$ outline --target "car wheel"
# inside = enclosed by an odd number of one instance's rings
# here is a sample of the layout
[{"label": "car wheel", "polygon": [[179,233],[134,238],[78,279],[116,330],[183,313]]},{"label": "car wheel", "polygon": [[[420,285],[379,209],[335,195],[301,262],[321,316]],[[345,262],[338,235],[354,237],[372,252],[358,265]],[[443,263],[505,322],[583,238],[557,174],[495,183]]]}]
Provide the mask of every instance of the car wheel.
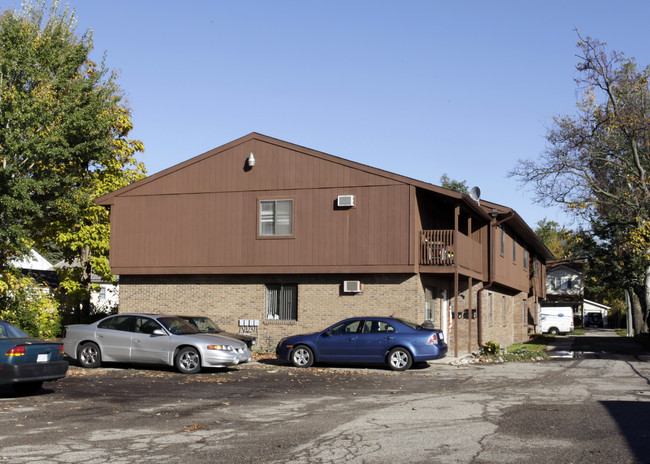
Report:
[{"label": "car wheel", "polygon": [[44,381],[35,381],[33,382],[26,382],[16,383],[12,385],[15,392],[22,395],[31,395],[35,394],[41,390]]},{"label": "car wheel", "polygon": [[560,333],[558,329],[554,327],[553,327],[549,329],[549,334],[555,335],[559,335],[559,333]]},{"label": "car wheel", "polygon": [[299,345],[292,350],[290,358],[293,365],[297,367],[302,367],[306,368],[312,366],[314,362],[314,358],[313,351],[308,347],[304,345]]},{"label": "car wheel", "polygon": [[92,342],[88,342],[81,345],[78,351],[77,359],[82,367],[87,368],[98,368],[101,364],[101,356],[99,348],[96,344]]},{"label": "car wheel", "polygon": [[176,357],[175,361],[175,365],[179,372],[185,374],[192,374],[197,373],[201,370],[201,366],[200,357],[198,351],[194,348],[190,347],[186,347],[181,349]]},{"label": "car wheel", "polygon": [[388,362],[388,366],[393,370],[398,371],[404,371],[408,369],[412,364],[412,358],[410,352],[406,349],[401,347],[397,347],[392,349],[389,353],[387,357]]}]

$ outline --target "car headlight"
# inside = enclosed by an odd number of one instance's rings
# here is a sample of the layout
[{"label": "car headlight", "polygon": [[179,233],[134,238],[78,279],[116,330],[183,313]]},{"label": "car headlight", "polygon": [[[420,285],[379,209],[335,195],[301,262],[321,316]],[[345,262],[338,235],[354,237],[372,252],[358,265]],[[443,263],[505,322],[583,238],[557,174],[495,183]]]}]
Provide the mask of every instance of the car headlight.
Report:
[{"label": "car headlight", "polygon": [[234,351],[233,347],[230,345],[210,345],[206,347],[209,350],[213,350],[230,351]]}]

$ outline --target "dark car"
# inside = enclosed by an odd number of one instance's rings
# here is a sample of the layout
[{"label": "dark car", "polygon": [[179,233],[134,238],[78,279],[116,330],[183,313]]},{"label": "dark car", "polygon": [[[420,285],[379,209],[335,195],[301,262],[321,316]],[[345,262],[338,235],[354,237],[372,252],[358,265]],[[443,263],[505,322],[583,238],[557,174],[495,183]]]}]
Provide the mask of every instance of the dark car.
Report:
[{"label": "dark car", "polygon": [[256,337],[243,334],[238,334],[227,332],[222,329],[212,320],[208,317],[202,316],[179,316],[187,321],[204,333],[217,334],[237,339],[244,342],[250,350],[256,343]]},{"label": "dark car", "polygon": [[445,357],[448,348],[442,331],[425,327],[402,319],[390,317],[358,317],[343,320],[318,333],[291,336],[280,341],[276,348],[276,354],[279,360],[292,363],[295,367],[309,367],[315,362],[385,364],[393,370],[402,371],[410,368],[413,362],[421,362]]},{"label": "dark car", "polygon": [[603,321],[602,315],[601,313],[597,313],[591,312],[592,313],[587,313],[585,316],[585,327],[597,327],[602,328],[604,324]]},{"label": "dark car", "polygon": [[10,384],[17,393],[24,394],[34,394],[39,391],[45,381],[53,381],[65,377],[68,367],[68,362],[64,360],[64,352],[62,343],[34,339],[16,327],[4,321],[0,321],[0,384]]}]

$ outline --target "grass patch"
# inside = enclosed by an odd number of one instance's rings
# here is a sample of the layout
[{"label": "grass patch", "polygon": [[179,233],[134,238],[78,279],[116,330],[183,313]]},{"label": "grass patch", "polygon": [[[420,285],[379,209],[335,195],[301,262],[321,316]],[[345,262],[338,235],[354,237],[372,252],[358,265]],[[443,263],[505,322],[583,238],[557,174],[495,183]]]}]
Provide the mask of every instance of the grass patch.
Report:
[{"label": "grass patch", "polygon": [[575,331],[571,333],[569,334],[571,335],[585,335],[586,331],[584,328],[578,328],[573,330]]},{"label": "grass patch", "polygon": [[554,338],[553,336],[535,335],[527,342],[514,344],[502,350],[498,353],[483,354],[486,359],[492,362],[521,361],[527,361],[549,359],[546,350],[547,346]]}]

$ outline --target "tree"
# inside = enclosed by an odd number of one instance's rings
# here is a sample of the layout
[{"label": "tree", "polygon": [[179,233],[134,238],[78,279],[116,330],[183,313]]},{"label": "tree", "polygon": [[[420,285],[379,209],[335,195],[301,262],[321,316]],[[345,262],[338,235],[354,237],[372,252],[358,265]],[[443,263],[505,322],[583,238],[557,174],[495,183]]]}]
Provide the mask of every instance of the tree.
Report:
[{"label": "tree", "polygon": [[23,256],[35,245],[51,244],[77,269],[64,273],[62,289],[68,298],[74,296],[84,304],[84,314],[89,312],[90,269],[107,278],[110,274],[107,259],[109,224],[107,212],[93,204],[92,199],[144,177],[145,167],[135,159],[135,153],[143,151],[142,142],[127,138],[132,127],[129,108],[123,103],[123,95],[116,82],[116,73],[90,60],[89,55],[93,48],[92,37],[89,32],[77,37],[75,13],[66,8],[61,12],[57,0],[47,12],[42,0],[37,6],[26,2],[21,12],[6,9],[0,17],[0,270],[6,267],[11,258]]},{"label": "tree", "polygon": [[606,53],[605,44],[588,37],[583,39],[579,34],[580,62],[577,67],[580,74],[576,80],[581,91],[576,114],[555,117],[547,135],[547,148],[539,159],[519,161],[511,175],[532,186],[538,202],[546,205],[559,204],[589,225],[592,238],[591,250],[611,271],[610,285],[628,289],[634,293],[637,303],[637,332],[646,332],[650,286],[650,188],[647,175],[650,164],[650,94],[648,83],[650,68],[638,70],[635,61],[616,52]]},{"label": "tree", "polygon": [[535,232],[540,238],[544,244],[555,257],[559,259],[568,259],[575,258],[575,238],[572,231],[554,221],[550,221],[546,219],[538,221]]},{"label": "tree", "polygon": [[469,195],[469,190],[465,180],[459,181],[454,179],[450,179],[445,172],[440,178],[441,186],[445,188]]}]

